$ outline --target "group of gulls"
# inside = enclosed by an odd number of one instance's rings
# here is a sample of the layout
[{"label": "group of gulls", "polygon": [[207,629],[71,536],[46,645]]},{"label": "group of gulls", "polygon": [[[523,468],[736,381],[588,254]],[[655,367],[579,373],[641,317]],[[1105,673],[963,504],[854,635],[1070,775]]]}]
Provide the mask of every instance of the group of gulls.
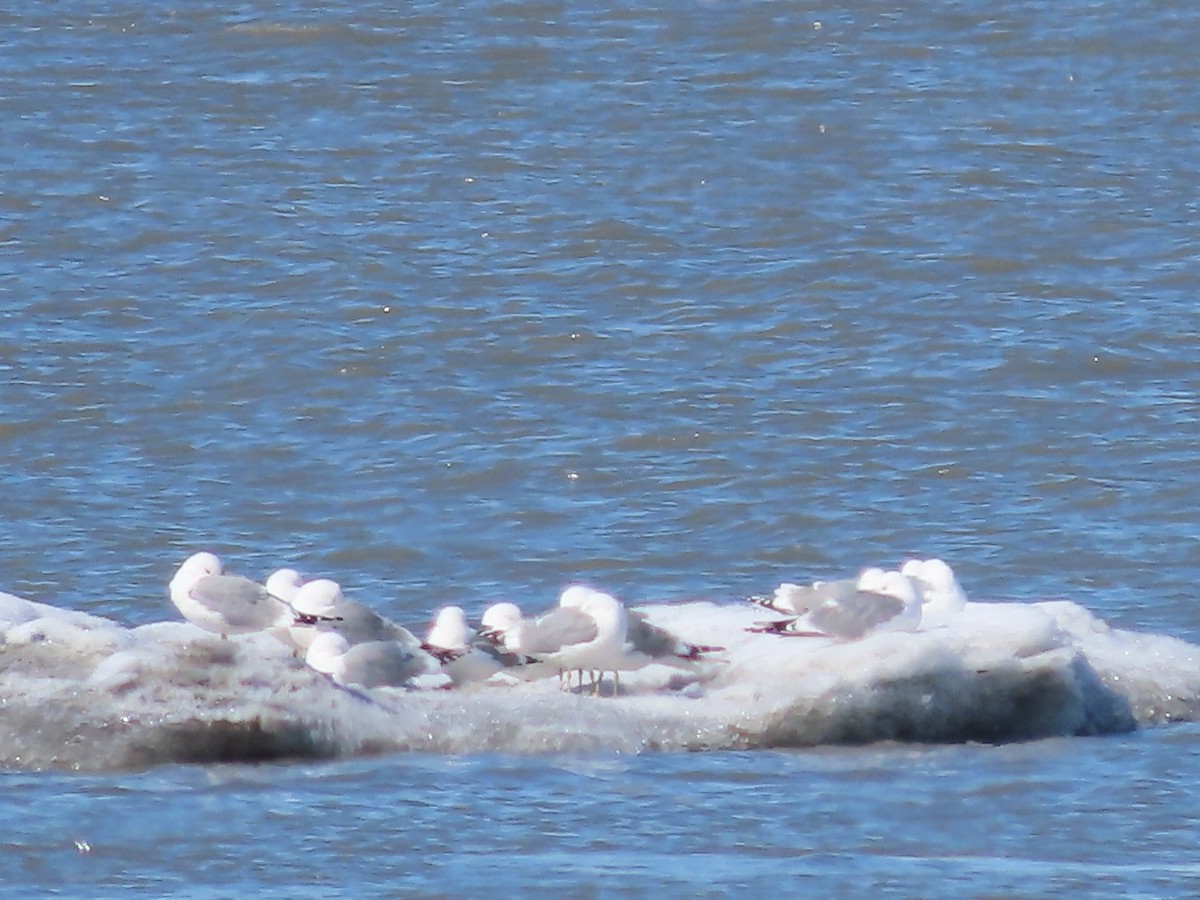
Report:
[{"label": "group of gulls", "polygon": [[[290,567],[274,571],[264,583],[226,572],[220,559],[212,552],[198,552],[183,562],[168,585],[170,599],[188,622],[223,637],[265,632],[286,646],[309,667],[341,685],[364,688],[410,686],[427,675],[446,688],[496,681],[522,681],[557,676],[564,687],[584,689],[584,673],[590,673],[592,693],[601,693],[604,675],[611,672],[611,692],[620,693],[619,673],[657,664],[692,670],[726,648],[692,644],[649,622],[643,612],[628,609],[612,595],[580,584],[564,589],[556,606],[530,619],[508,601],[487,608],[477,628],[470,628],[461,606],[442,607],[423,639],[357,601],[346,598],[337,582],[324,578],[306,580]],[[949,566],[937,559],[908,561],[900,570],[866,569],[855,579],[799,585],[784,582],[768,597],[749,597],[750,601],[781,616],[752,625],[747,631],[789,637],[823,637],[842,642],[858,640],[881,629],[913,630],[959,611],[967,601]]]}]

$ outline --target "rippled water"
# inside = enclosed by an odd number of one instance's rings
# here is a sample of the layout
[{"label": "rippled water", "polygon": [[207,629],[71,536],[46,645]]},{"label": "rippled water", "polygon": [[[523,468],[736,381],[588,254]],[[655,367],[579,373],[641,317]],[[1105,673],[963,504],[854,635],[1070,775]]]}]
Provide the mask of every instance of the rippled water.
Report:
[{"label": "rippled water", "polygon": [[[89,5],[64,0],[0,14],[0,473],[0,589],[137,623],[173,617],[162,586],[192,548],[210,547],[251,575],[285,563],[334,578],[399,619],[417,622],[448,599],[472,609],[501,596],[535,607],[581,576],[634,601],[736,596],[920,554],[947,558],[973,597],[1072,597],[1116,624],[1197,639],[1197,363],[1198,14],[1186,3],[963,2],[910,11],[879,3],[817,9],[782,1],[586,6],[539,2],[381,4]],[[542,886],[691,891],[804,886],[912,895],[1117,889],[1150,895],[1197,886],[1190,850],[1197,741],[1190,726],[1096,742],[619,759],[383,758],[321,768],[173,769],[110,778],[5,775],[6,877],[69,892],[275,890],[293,895]]]}]

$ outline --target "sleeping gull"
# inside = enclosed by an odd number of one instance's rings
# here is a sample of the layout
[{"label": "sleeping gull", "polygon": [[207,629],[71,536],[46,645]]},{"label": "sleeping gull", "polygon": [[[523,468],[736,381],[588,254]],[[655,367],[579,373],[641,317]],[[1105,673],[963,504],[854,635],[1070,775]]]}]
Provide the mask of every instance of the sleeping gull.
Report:
[{"label": "sleeping gull", "polygon": [[403,686],[414,677],[427,672],[427,662],[396,641],[368,641],[352,645],[338,632],[324,632],[315,636],[309,645],[305,657],[306,664],[316,671],[329,676],[338,685],[368,688],[390,686]]},{"label": "sleeping gull", "polygon": [[[304,581],[299,572],[291,568],[281,568],[271,573],[265,581],[264,586],[269,594],[291,604]],[[295,643],[291,637],[291,627],[296,623],[293,615],[269,629],[269,633],[278,640],[293,649],[298,655],[303,653],[304,648]]]},{"label": "sleeping gull", "polygon": [[169,583],[170,599],[188,621],[205,630],[223,636],[253,633],[287,623],[294,614],[287,601],[272,594],[263,586],[246,577],[226,574],[219,558],[211,552],[199,552],[188,558],[179,568]]},{"label": "sleeping gull", "polygon": [[822,583],[816,583],[808,589],[783,584],[776,594],[776,608],[782,611],[785,604],[794,617],[761,624],[749,629],[754,632],[779,634],[786,636],[813,636],[828,637],[841,641],[854,641],[880,630],[915,630],[921,622],[921,605],[917,589],[908,577],[899,572],[872,568],[863,571],[851,590],[842,582],[832,582],[836,589],[822,590]]},{"label": "sleeping gull", "polygon": [[421,655],[420,642],[409,630],[383,617],[362,603],[345,598],[339,584],[329,579],[315,579],[304,584],[293,598],[292,605],[297,615],[289,630],[290,641],[305,650],[320,631],[336,631],[351,645],[373,641],[396,641],[415,655]]},{"label": "sleeping gull", "polygon": [[495,647],[505,664],[503,674],[521,680],[528,681],[551,676],[561,671],[555,667],[548,665],[535,658],[525,655],[518,650],[518,637],[519,627],[524,620],[520,608],[511,602],[499,602],[488,607],[482,616],[477,633],[480,640]]},{"label": "sleeping gull", "polygon": [[269,593],[289,603],[293,601],[304,581],[299,572],[291,568],[281,568],[271,573],[265,581],[264,586]]},{"label": "sleeping gull", "polygon": [[535,661],[504,650],[497,643],[474,632],[469,628],[463,610],[457,606],[448,606],[439,610],[422,646],[440,660],[442,672],[456,685],[487,681],[491,676],[513,669],[520,669]]},{"label": "sleeping gull", "polygon": [[856,593],[859,589],[857,577],[832,581],[816,581],[809,585],[800,585],[788,582],[784,582],[777,587],[771,596],[752,596],[748,599],[755,604],[784,614],[798,616],[828,601],[836,601]]},{"label": "sleeping gull", "polygon": [[692,644],[684,641],[665,629],[650,623],[645,612],[631,609],[627,614],[627,641],[625,649],[630,667],[635,667],[634,663],[643,660],[642,665],[656,663],[679,668],[691,668],[694,664],[704,661],[708,654],[725,651],[725,647]]},{"label": "sleeping gull", "polygon": [[517,605],[510,602],[499,602],[488,607],[481,618],[479,634],[490,642],[502,649],[515,654],[516,629],[523,619],[521,611]]},{"label": "sleeping gull", "polygon": [[967,603],[967,596],[959,584],[951,567],[941,559],[932,558],[923,560],[915,559],[905,562],[900,571],[912,580],[921,598],[922,622],[929,625],[944,625],[946,621],[962,611]]}]

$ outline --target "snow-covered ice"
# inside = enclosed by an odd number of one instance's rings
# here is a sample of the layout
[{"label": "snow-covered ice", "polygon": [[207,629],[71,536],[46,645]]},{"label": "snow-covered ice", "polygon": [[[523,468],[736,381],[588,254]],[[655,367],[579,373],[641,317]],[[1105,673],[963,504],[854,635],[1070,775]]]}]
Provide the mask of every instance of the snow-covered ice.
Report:
[{"label": "snow-covered ice", "polygon": [[225,639],[178,621],[129,628],[108,619],[0,594],[0,765],[9,768],[113,769],[166,763],[325,757],[407,750],[456,753],[499,751],[525,753],[788,747],[881,741],[1000,742],[1056,736],[1109,734],[1200,717],[1200,648],[1173,637],[1114,629],[1073,602],[969,603],[954,615],[913,632],[882,631],[851,642],[749,633],[764,611],[749,604],[682,603],[641,606],[649,621],[692,643],[727,648],[687,672],[654,664],[623,675],[618,697],[562,692],[555,678],[454,690],[343,687],[309,668],[287,646],[265,633]]}]

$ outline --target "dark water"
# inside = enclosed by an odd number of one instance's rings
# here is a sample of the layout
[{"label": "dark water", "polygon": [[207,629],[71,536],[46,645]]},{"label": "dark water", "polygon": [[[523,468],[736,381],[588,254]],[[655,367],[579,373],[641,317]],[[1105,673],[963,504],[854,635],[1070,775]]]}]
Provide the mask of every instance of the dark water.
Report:
[{"label": "dark water", "polygon": [[[1005,2],[905,8],[873,3],[817,8],[783,2],[585,6],[540,2],[384,5],[43,3],[0,15],[0,589],[137,623],[173,617],[163,585],[188,552],[208,547],[251,575],[286,564],[336,579],[398,618],[418,622],[441,603],[549,602],[565,581],[584,577],[632,601],[736,596],[921,554],[947,558],[972,597],[1071,597],[1116,624],[1200,639],[1196,510],[1200,505],[1197,339],[1200,17],[1189,4]],[[1195,890],[1196,729],[1185,725],[1116,739],[979,747],[578,759],[392,757],[327,767],[191,768],[101,778],[5,775],[3,879],[78,894],[275,892],[292,896],[549,887],[569,893],[805,889],[896,895],[1041,895],[1052,890],[1151,896]]]}]

